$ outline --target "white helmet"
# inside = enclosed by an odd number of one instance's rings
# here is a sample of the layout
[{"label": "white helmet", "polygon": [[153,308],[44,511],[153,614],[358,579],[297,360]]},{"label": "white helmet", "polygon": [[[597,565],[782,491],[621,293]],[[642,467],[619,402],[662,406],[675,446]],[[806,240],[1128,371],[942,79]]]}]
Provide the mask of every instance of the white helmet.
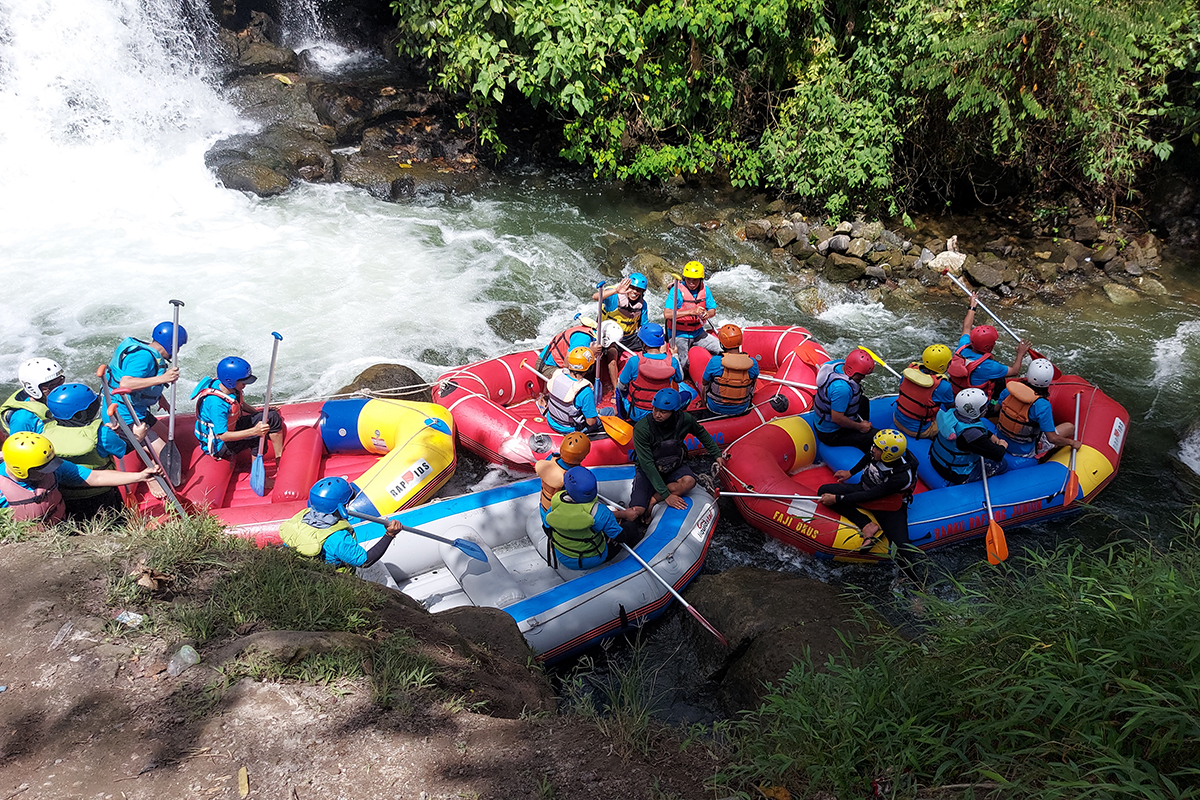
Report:
[{"label": "white helmet", "polygon": [[621,341],[624,336],[624,332],[619,323],[614,320],[606,320],[601,324],[600,331],[600,342],[602,347],[607,347]]},{"label": "white helmet", "polygon": [[1032,386],[1040,388],[1046,388],[1050,386],[1054,376],[1054,366],[1048,359],[1042,358],[1032,360],[1027,370],[1026,376],[1028,383]]},{"label": "white helmet", "polygon": [[41,385],[65,376],[62,366],[49,358],[34,358],[22,364],[18,371],[18,379],[26,393],[32,398],[40,400],[43,396]]},{"label": "white helmet", "polygon": [[977,420],[983,415],[988,403],[987,395],[981,388],[971,387],[958,392],[955,398],[955,407],[960,414],[970,420]]}]

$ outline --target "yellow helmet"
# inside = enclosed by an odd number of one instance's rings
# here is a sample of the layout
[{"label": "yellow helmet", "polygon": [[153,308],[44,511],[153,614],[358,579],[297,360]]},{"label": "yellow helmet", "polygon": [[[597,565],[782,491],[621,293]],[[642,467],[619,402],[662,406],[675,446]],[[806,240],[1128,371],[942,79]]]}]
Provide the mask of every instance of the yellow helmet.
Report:
[{"label": "yellow helmet", "polygon": [[590,348],[581,346],[570,350],[567,357],[568,366],[572,371],[585,372],[591,368],[595,362],[595,358]]},{"label": "yellow helmet", "polygon": [[705,268],[700,262],[693,260],[684,265],[682,274],[684,278],[701,279],[705,278]]},{"label": "yellow helmet", "polygon": [[951,349],[947,346],[943,344],[933,344],[924,349],[922,356],[922,362],[926,368],[938,374],[945,374],[953,354]]},{"label": "yellow helmet", "polygon": [[882,461],[891,462],[901,459],[907,448],[907,443],[904,434],[894,429],[884,429],[877,432],[873,439],[873,445],[882,451]]},{"label": "yellow helmet", "polygon": [[590,452],[591,441],[585,434],[578,432],[572,432],[565,436],[560,447],[560,454],[564,462],[574,465],[580,465]]},{"label": "yellow helmet", "polygon": [[28,431],[22,431],[10,435],[3,444],[2,451],[6,469],[11,477],[21,480],[28,479],[30,471],[36,470],[51,463],[55,458],[54,446],[49,439],[41,434]]}]

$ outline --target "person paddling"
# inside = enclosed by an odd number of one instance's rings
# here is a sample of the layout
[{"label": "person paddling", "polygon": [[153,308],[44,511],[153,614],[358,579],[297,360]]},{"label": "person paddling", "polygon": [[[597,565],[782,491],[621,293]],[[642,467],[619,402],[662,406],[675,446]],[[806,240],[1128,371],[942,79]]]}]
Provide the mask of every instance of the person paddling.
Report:
[{"label": "person paddling", "polygon": [[1072,422],[1055,423],[1048,393],[1054,376],[1054,366],[1048,359],[1034,359],[1029,366],[1024,380],[1008,381],[999,398],[1000,411],[997,423],[997,434],[1008,443],[1007,452],[1015,457],[1011,465],[1016,469],[1037,465],[1040,459],[1056,447],[1067,446],[1077,450],[1083,443],[1074,438],[1076,425]]},{"label": "person paddling", "polygon": [[[150,343],[129,336],[117,346],[105,372],[104,378],[110,391],[126,390],[137,419],[131,416],[124,403],[116,402],[116,412],[130,426],[143,421],[149,430],[146,440],[156,454],[161,454],[165,446],[166,427],[156,425],[157,420],[150,408],[155,405],[166,409],[166,402],[162,396],[164,388],[176,382],[179,377],[179,370],[170,366],[175,329],[173,322],[164,321],[153,329]],[[182,346],[188,342],[187,330],[179,325],[177,345]],[[109,408],[103,408],[105,422],[115,422],[109,416]]]},{"label": "person paddling", "polygon": [[992,354],[999,335],[993,325],[972,326],[978,299],[973,293],[963,322],[962,333],[947,369],[947,375],[956,394],[969,387],[976,387],[984,390],[990,402],[994,400],[1002,389],[1002,384],[1005,379],[1019,375],[1023,361],[1030,347],[1030,342],[1023,340],[1019,342],[1012,365],[1006,366],[994,360]]},{"label": "person paddling", "polygon": [[388,549],[396,536],[402,529],[401,523],[393,520],[387,521],[384,535],[368,550],[360,545],[348,520],[346,505],[352,501],[359,489],[342,477],[326,477],[314,483],[309,492],[307,507],[280,525],[279,533],[284,545],[307,557],[319,557],[326,562],[341,567],[367,567],[376,563]]},{"label": "person paddling", "polygon": [[34,358],[23,363],[18,370],[18,377],[21,387],[6,399],[0,407],[0,430],[7,434],[25,431],[41,433],[48,415],[48,410],[45,400],[48,393],[65,382],[65,371],[57,362],[47,358]]},{"label": "person paddling", "polygon": [[262,410],[246,402],[243,395],[245,387],[257,380],[249,363],[243,358],[232,356],[223,359],[217,364],[216,378],[206,376],[197,386],[192,395],[196,403],[195,437],[206,455],[220,459],[231,459],[238,453],[252,447],[264,435],[268,436],[278,460],[282,455],[284,447],[284,430],[282,417],[277,409],[271,408],[264,422]]}]

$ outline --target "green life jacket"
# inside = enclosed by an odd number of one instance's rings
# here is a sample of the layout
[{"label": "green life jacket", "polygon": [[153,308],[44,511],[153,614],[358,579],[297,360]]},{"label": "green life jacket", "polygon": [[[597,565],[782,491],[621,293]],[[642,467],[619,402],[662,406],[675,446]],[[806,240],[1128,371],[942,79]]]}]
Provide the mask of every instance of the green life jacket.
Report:
[{"label": "green life jacket", "polygon": [[[101,456],[97,449],[101,420],[98,416],[87,425],[76,427],[63,426],[59,421],[51,419],[46,422],[43,433],[53,444],[55,455],[73,463],[94,470],[114,469],[113,459]],[[110,491],[110,487],[76,486],[63,485],[60,489],[65,499],[77,499],[96,496]]]},{"label": "green life jacket", "polygon": [[554,547],[565,558],[584,559],[604,554],[606,550],[605,534],[593,528],[595,522],[594,511],[597,504],[596,499],[587,505],[567,501],[565,491],[560,491],[552,498],[551,507],[546,516],[546,523],[552,530]]},{"label": "green life jacket", "polygon": [[44,422],[48,417],[48,407],[41,401],[32,399],[25,395],[26,400],[19,400],[18,395],[24,394],[24,389],[19,389],[7,398],[0,406],[0,426],[6,434],[10,432],[9,427],[9,420],[13,411],[23,409],[32,413]]},{"label": "green life jacket", "polygon": [[321,529],[305,524],[302,520],[308,509],[301,510],[293,517],[280,525],[279,532],[284,544],[296,550],[303,556],[314,557],[321,555],[323,542],[334,533],[352,527],[343,519],[328,528]]}]

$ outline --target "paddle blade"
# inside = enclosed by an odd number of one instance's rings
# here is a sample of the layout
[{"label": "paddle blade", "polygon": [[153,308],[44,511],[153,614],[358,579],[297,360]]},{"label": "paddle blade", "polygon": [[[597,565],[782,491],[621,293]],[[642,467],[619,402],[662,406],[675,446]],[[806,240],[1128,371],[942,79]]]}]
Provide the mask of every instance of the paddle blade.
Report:
[{"label": "paddle blade", "polygon": [[606,432],[613,440],[622,445],[627,445],[632,441],[633,431],[633,427],[626,421],[614,416],[602,416],[598,417]]},{"label": "paddle blade", "polygon": [[166,476],[174,488],[178,487],[182,479],[182,459],[178,448],[174,442],[168,442],[162,453],[162,465]]},{"label": "paddle blade", "polygon": [[446,435],[451,435],[451,430],[444,420],[439,418],[429,417],[424,420],[424,425]]},{"label": "paddle blade", "polygon": [[1066,487],[1064,491],[1064,504],[1069,505],[1075,501],[1078,495],[1080,486],[1078,476],[1076,470],[1071,470],[1069,476]]},{"label": "paddle blade", "polygon": [[1004,530],[993,518],[989,523],[986,539],[986,547],[989,564],[996,565],[1008,558],[1008,550]]},{"label": "paddle blade", "polygon": [[257,496],[261,497],[265,495],[265,466],[262,454],[256,456],[252,464],[250,475],[250,485],[252,490]]},{"label": "paddle blade", "polygon": [[487,556],[479,545],[470,541],[459,538],[452,541],[453,546],[470,557],[487,563],[488,559]]},{"label": "paddle blade", "polygon": [[687,605],[687,609],[691,615],[725,647],[730,646],[725,637],[702,616],[694,607]]}]

